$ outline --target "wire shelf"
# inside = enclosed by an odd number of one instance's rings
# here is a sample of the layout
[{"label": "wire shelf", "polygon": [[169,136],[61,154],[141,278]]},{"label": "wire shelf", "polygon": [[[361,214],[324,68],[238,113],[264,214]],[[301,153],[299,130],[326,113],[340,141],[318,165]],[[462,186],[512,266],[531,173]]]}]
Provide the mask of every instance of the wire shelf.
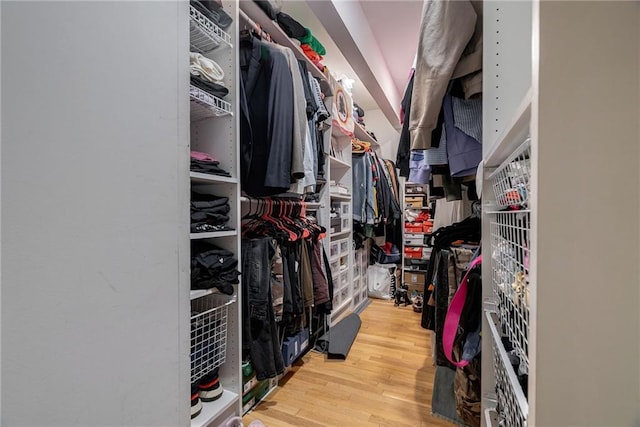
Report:
[{"label": "wire shelf", "polygon": [[527,427],[528,404],[507,353],[501,341],[501,337],[496,327],[493,315],[492,313],[486,313],[489,323],[492,337],[493,357],[496,385],[497,405],[495,409],[498,415],[499,422],[498,426],[517,427]]},{"label": "wire shelf", "polygon": [[[204,15],[192,6],[190,6],[190,46],[192,51],[205,54],[217,48],[222,45],[232,47],[231,36],[220,28]],[[210,13],[215,14],[215,12]]]},{"label": "wire shelf", "polygon": [[227,324],[229,306],[236,302],[235,298],[218,294],[211,294],[191,301],[191,382],[194,383],[202,377],[224,363],[226,358]]},{"label": "wire shelf", "polygon": [[231,105],[230,103],[208,93],[191,84],[190,88],[191,110],[191,121],[201,120],[212,117],[218,117],[232,114]]},{"label": "wire shelf", "polygon": [[502,329],[517,350],[522,362],[528,372],[529,362],[528,352],[529,344],[529,311],[530,292],[528,276],[529,272],[530,222],[530,213],[526,211],[511,211],[494,214],[490,220],[491,260],[491,280],[494,297],[498,312]]},{"label": "wire shelf", "polygon": [[528,207],[530,198],[531,155],[530,139],[528,139],[489,176],[497,205],[502,208],[512,206]]}]

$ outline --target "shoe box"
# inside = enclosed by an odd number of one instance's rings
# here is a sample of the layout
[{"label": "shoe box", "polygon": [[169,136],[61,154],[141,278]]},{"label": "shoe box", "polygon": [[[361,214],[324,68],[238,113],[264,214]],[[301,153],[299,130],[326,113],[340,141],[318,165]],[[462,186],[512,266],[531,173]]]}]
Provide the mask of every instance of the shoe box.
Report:
[{"label": "shoe box", "polygon": [[410,186],[406,186],[406,193],[409,194],[416,194],[421,195],[419,194],[425,195],[427,192],[428,186],[425,184],[424,186],[420,185],[421,186],[416,185]]},{"label": "shoe box", "polygon": [[424,245],[426,241],[425,236],[422,234],[405,233],[404,236],[404,244],[407,245]]},{"label": "shoe box", "polygon": [[405,271],[404,273],[403,282],[407,284],[408,285],[423,285],[425,284],[425,280],[426,274],[422,272],[413,272]]},{"label": "shoe box", "polygon": [[405,199],[405,205],[406,207],[417,208],[421,208],[425,205],[425,201],[426,199],[424,195],[414,195],[412,196],[406,196]]},{"label": "shoe box", "polygon": [[309,330],[305,328],[296,335],[285,338],[282,347],[282,353],[284,361],[285,366],[289,366],[306,350],[309,345]]}]

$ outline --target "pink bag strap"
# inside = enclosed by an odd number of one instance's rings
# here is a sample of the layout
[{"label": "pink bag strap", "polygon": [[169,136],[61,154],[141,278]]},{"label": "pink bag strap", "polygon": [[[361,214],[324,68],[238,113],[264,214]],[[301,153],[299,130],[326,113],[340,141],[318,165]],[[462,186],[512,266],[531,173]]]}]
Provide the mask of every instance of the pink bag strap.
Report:
[{"label": "pink bag strap", "polygon": [[459,362],[453,361],[453,346],[457,333],[461,315],[465,304],[468,288],[468,276],[471,270],[482,262],[482,256],[480,255],[470,263],[466,272],[452,300],[447,312],[444,325],[443,340],[443,346],[445,355],[450,362],[457,367],[463,367],[468,365],[469,361],[465,360]]}]

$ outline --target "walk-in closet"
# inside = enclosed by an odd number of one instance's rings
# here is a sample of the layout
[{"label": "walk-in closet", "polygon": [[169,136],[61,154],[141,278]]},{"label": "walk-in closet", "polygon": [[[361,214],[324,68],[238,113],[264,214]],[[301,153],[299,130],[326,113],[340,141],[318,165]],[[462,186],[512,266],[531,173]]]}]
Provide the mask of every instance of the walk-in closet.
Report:
[{"label": "walk-in closet", "polygon": [[241,0],[174,0],[158,2],[0,1],[1,138],[0,143],[0,426],[220,427],[437,426],[493,427],[636,426],[640,418],[640,5],[631,1]]}]

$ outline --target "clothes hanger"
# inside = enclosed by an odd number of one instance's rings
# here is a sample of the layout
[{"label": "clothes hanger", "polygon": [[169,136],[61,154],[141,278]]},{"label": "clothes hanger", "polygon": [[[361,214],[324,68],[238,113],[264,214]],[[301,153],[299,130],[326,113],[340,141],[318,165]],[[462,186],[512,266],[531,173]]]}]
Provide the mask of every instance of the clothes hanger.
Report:
[{"label": "clothes hanger", "polygon": [[269,213],[263,217],[267,222],[274,226],[274,228],[287,234],[290,241],[296,241],[298,238],[297,234],[285,226],[282,222],[282,215],[275,216],[274,208],[277,204],[278,208],[278,213],[282,212],[280,203],[273,200],[269,200],[267,201]]},{"label": "clothes hanger", "polygon": [[289,201],[281,201],[280,224],[281,222],[282,227],[296,234],[297,238],[304,238],[303,228],[296,221],[296,219],[293,215],[293,208],[295,202]]}]

